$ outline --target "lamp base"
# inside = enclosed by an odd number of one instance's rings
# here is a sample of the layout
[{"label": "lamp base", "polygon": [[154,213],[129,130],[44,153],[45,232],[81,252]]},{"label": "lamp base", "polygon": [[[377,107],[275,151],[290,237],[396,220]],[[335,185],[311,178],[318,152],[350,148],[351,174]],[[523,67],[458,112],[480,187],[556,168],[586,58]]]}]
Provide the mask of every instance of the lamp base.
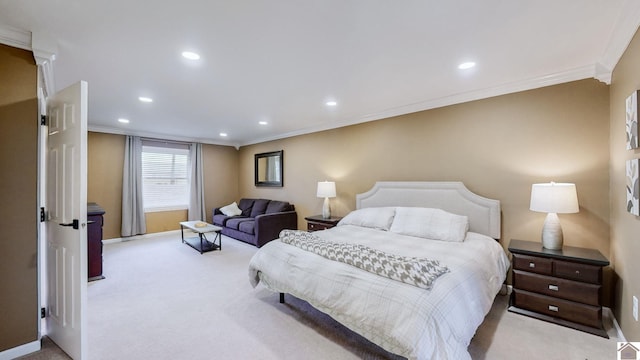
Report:
[{"label": "lamp base", "polygon": [[556,213],[548,213],[548,214],[545,220],[542,232],[542,246],[547,249],[552,250],[561,250],[563,246],[563,234],[559,219]]},{"label": "lamp base", "polygon": [[325,219],[329,219],[331,216],[330,208],[329,203],[329,198],[327,197],[325,197],[323,205],[322,213],[322,217]]}]

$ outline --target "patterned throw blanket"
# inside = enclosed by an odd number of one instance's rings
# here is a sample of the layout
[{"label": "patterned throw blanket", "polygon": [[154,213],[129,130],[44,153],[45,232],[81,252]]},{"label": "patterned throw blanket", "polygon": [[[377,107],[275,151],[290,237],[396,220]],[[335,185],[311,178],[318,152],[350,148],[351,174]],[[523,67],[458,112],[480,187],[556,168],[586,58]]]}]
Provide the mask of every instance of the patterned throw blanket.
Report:
[{"label": "patterned throw blanket", "polygon": [[439,261],[423,258],[401,256],[390,254],[371,248],[362,245],[345,243],[337,243],[324,240],[309,232],[294,230],[283,230],[280,234],[280,241],[319,255],[331,260],[345,263],[372,273],[429,290],[436,279],[443,274],[449,272],[448,267],[440,265]]}]

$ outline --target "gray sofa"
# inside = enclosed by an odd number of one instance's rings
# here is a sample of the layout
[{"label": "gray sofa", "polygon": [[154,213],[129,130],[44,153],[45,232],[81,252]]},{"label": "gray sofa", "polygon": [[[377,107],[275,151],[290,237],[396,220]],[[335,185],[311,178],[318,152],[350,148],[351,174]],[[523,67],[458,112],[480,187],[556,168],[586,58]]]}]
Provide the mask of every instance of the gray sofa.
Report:
[{"label": "gray sofa", "polygon": [[287,202],[274,200],[262,199],[253,199],[243,198],[238,202],[238,206],[242,211],[242,215],[232,216],[225,215],[221,212],[219,207],[213,209],[212,224],[222,227],[221,233],[225,235],[254,245],[260,247],[268,242],[278,238],[280,231],[284,229],[297,229],[297,215],[294,205]]}]

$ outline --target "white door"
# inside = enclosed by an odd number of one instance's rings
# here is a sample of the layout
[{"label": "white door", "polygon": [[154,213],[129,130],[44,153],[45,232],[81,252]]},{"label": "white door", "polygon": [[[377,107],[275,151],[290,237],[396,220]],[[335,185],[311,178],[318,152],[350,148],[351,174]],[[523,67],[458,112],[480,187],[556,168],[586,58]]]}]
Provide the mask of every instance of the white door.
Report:
[{"label": "white door", "polygon": [[46,326],[48,336],[69,355],[76,360],[87,358],[87,233],[86,229],[87,211],[87,82],[81,81],[57,93],[47,100],[48,130],[47,148],[46,203],[47,219],[46,226],[47,308]]}]

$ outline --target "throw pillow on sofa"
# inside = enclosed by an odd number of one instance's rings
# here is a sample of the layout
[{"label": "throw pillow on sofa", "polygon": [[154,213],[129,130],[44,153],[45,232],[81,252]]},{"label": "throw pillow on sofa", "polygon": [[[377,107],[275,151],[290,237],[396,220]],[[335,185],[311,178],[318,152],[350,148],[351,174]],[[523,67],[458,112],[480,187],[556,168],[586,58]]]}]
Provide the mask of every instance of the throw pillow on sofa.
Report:
[{"label": "throw pillow on sofa", "polygon": [[267,208],[267,207],[270,202],[270,200],[264,199],[256,199],[253,204],[253,206],[249,217],[254,218],[258,216],[259,215],[264,215]]},{"label": "throw pillow on sofa", "polygon": [[223,207],[219,209],[224,215],[229,216],[234,216],[241,215],[242,211],[238,206],[236,202],[233,202],[233,203]]},{"label": "throw pillow on sofa", "polygon": [[242,198],[239,202],[238,207],[242,210],[242,214],[240,215],[244,216],[249,217],[251,214],[255,199]]},{"label": "throw pillow on sofa", "polygon": [[292,207],[290,203],[282,201],[281,201],[274,200],[270,201],[266,209],[265,213],[268,214],[287,211],[291,211]]}]

